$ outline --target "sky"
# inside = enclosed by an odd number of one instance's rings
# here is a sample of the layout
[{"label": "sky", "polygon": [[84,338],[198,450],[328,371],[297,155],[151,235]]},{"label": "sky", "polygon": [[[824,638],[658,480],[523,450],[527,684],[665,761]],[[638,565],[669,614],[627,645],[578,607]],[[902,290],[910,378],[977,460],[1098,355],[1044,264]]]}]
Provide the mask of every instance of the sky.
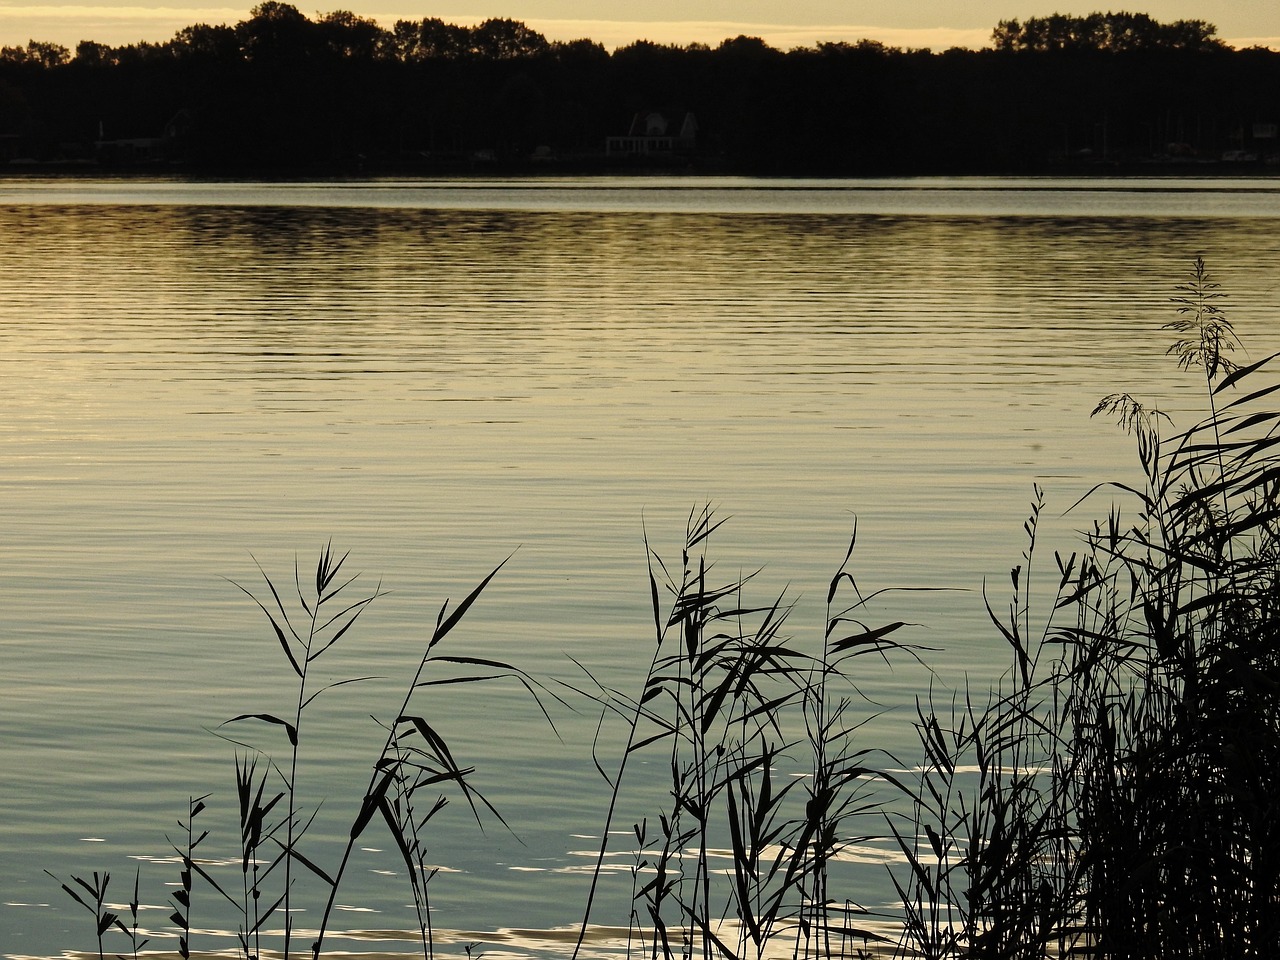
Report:
[{"label": "sky", "polygon": [[[938,49],[985,46],[997,22],[1061,12],[1080,15],[1113,9],[1146,13],[1162,22],[1184,19],[1205,20],[1218,26],[1218,36],[1237,48],[1258,44],[1280,49],[1280,3],[1275,0],[1149,0],[1145,3],[1086,2],[1074,5],[1063,0],[912,0],[663,0],[334,0],[331,4],[313,7],[314,0],[297,0],[292,4],[310,18],[340,8],[377,21],[389,29],[399,19],[418,20],[429,16],[468,26],[495,16],[522,21],[552,40],[593,39],[611,49],[640,39],[684,45],[695,41],[711,44],[742,34],[760,37],[780,50],[827,41],[877,40],[892,46]],[[116,45],[140,41],[165,41],[180,28],[197,23],[233,24],[247,18],[256,0],[244,0],[243,5],[225,5],[225,0],[167,0],[167,5],[146,5],[133,0],[88,0],[78,3],[0,1],[0,45],[24,45],[31,39],[55,42],[73,49],[81,39]]]}]

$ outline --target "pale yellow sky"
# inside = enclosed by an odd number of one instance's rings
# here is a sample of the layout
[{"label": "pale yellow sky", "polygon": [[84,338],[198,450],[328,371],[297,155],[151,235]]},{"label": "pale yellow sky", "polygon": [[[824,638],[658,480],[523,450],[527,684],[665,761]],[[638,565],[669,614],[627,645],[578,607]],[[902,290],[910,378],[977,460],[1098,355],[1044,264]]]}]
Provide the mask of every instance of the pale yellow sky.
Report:
[{"label": "pale yellow sky", "polygon": [[[780,50],[827,41],[877,40],[895,47],[983,47],[997,21],[1073,9],[1054,0],[1043,6],[1031,0],[992,0],[963,6],[947,0],[924,0],[910,5],[891,0],[799,0],[785,4],[770,0],[740,0],[731,8],[722,0],[499,0],[446,12],[418,0],[337,0],[333,4],[314,7],[307,1],[293,4],[310,17],[335,9],[347,9],[391,27],[396,20],[437,16],[452,23],[473,24],[492,16],[521,20],[554,41],[588,37],[612,48],[640,39],[664,43],[717,42],[741,34],[758,36]],[[178,29],[196,23],[233,24],[248,17],[253,2],[240,6],[152,5],[104,0],[92,4],[18,3],[0,0],[0,45],[25,44],[28,39],[50,40],[72,48],[83,38],[111,44],[168,40]],[[1280,47],[1280,5],[1273,0],[1236,2],[1225,0],[1157,0],[1135,8],[1160,20],[1204,19],[1219,26],[1219,36],[1236,46],[1259,44]],[[1084,14],[1095,8],[1086,4],[1072,12]]]}]

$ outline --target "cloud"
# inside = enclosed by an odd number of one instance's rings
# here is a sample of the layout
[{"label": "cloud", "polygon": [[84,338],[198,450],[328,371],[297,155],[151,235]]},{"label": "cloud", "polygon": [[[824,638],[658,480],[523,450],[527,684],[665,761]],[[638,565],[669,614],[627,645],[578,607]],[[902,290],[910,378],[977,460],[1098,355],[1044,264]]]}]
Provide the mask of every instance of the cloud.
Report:
[{"label": "cloud", "polygon": [[1280,52],[1280,36],[1264,37],[1223,38],[1227,44],[1238,49],[1244,49],[1252,47],[1263,47]]},{"label": "cloud", "polygon": [[132,43],[140,40],[161,41],[169,39],[178,29],[198,23],[235,23],[245,18],[245,9],[228,7],[118,6],[96,5],[0,5],[0,44],[22,44],[32,38],[73,47],[82,39],[112,44]]},{"label": "cloud", "polygon": [[244,9],[236,7],[198,7],[67,5],[0,5],[0,14],[7,18],[55,21],[101,21],[105,20],[160,21],[182,20],[187,23],[215,21],[219,22],[238,21],[246,15]]}]

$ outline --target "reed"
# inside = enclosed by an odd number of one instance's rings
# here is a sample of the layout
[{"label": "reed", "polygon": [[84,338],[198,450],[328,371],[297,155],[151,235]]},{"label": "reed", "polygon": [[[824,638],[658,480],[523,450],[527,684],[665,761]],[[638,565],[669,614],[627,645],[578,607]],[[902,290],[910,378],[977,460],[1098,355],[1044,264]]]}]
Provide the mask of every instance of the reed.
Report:
[{"label": "reed", "polygon": [[[553,731],[554,723],[544,704],[544,696],[553,696],[542,683],[517,666],[490,658],[440,653],[436,647],[449,636],[507,561],[501,562],[452,610],[447,599],[439,609],[433,629],[395,717],[382,725],[386,732],[384,744],[373,764],[370,779],[335,873],[328,880],[328,893],[311,953],[319,958],[336,901],[336,894],[358,840],[377,814],[387,826],[408,871],[424,959],[434,955],[427,885],[437,872],[427,865],[426,825],[450,800],[441,790],[454,788],[466,803],[477,824],[481,823],[481,810],[489,812],[505,828],[508,823],[471,780],[474,768],[459,765],[445,738],[420,710],[411,711],[416,695],[506,679],[515,680],[536,703]],[[437,795],[423,804],[417,797],[423,790]],[[435,677],[433,669],[448,671]]]},{"label": "reed", "polygon": [[[245,864],[253,862],[255,875],[250,890],[252,923],[244,935],[258,937],[263,924],[278,911],[283,914],[283,956],[289,960],[294,932],[293,900],[295,867],[305,868],[332,889],[338,881],[302,851],[299,846],[319,807],[306,814],[298,779],[303,722],[307,709],[327,690],[369,679],[365,677],[347,678],[312,689],[312,667],[350,631],[367,608],[380,595],[378,590],[350,599],[355,577],[340,579],[347,555],[335,556],[330,543],[322,550],[315,569],[313,584],[305,586],[296,563],[293,582],[297,605],[292,612],[272,580],[262,572],[270,599],[263,601],[242,585],[240,589],[253,600],[265,616],[297,682],[292,715],[262,712],[241,714],[226,722],[261,721],[283,730],[289,744],[284,764],[277,763],[269,749],[262,753],[283,782],[282,795],[269,803],[267,811],[281,798],[285,805],[282,822],[272,829],[263,832],[262,808],[250,811],[248,825],[253,837],[242,837]],[[279,860],[271,863],[263,873],[270,873],[279,865],[283,875],[277,900],[261,907],[257,859],[263,839],[279,847]],[[237,788],[241,798],[242,832],[246,828],[244,795],[253,785],[251,768],[247,784],[238,777]],[[259,782],[256,800],[260,802],[263,783]]]},{"label": "reed", "polygon": [[853,697],[861,697],[857,681],[862,673],[862,656],[890,667],[892,657],[919,661],[925,647],[900,641],[894,636],[908,624],[900,620],[876,624],[870,616],[872,603],[891,591],[883,588],[864,595],[851,568],[857,542],[856,520],[844,557],[828,585],[821,652],[811,665],[805,680],[802,700],[804,731],[803,748],[811,765],[805,784],[805,802],[792,839],[793,869],[800,895],[794,952],[799,957],[828,957],[842,954],[849,942],[882,942],[883,936],[855,923],[854,918],[867,916],[867,911],[846,898],[842,904],[830,889],[830,866],[849,845],[884,839],[882,831],[868,825],[881,821],[884,798],[874,789],[877,782],[898,786],[896,779],[874,767],[878,758],[899,766],[902,760],[859,742],[858,735],[867,721],[852,721]]},{"label": "reed", "polygon": [[[722,521],[708,504],[690,513],[679,563],[668,563],[647,544],[654,631],[654,652],[637,694],[607,687],[595,680],[585,691],[602,713],[623,718],[627,732],[623,753],[611,774],[596,762],[612,793],[578,946],[585,935],[625,771],[636,755],[660,751],[668,776],[668,805],[632,826],[637,845],[631,878],[633,945],[654,960],[690,957],[757,960],[787,931],[797,956],[831,956],[848,943],[876,941],[878,935],[856,924],[859,909],[832,896],[828,868],[847,845],[870,838],[853,826],[878,818],[883,797],[875,792],[874,748],[859,745],[855,735],[863,723],[850,720],[850,695],[857,695],[855,661],[865,656],[884,663],[900,654],[915,656],[913,648],[892,636],[904,623],[871,624],[868,607],[884,590],[863,597],[850,569],[857,529],[828,591],[824,632],[817,653],[808,653],[784,632],[791,608],[783,596],[759,606],[745,599],[751,576],[716,580],[709,544]],[[713,847],[728,861],[722,869],[711,864]]]},{"label": "reed", "polygon": [[132,926],[126,925],[117,911],[107,903],[107,893],[110,881],[110,873],[94,871],[92,881],[80,876],[72,875],[69,883],[61,881],[46,869],[46,874],[59,883],[62,890],[74,901],[90,913],[93,918],[99,960],[104,960],[104,937],[109,931],[117,930],[129,939],[131,955],[136,959],[140,950],[149,941],[139,937],[137,921],[139,907],[138,886],[139,874],[135,874],[135,885],[133,897],[128,906],[132,917]]},{"label": "reed", "polygon": [[[588,694],[603,712],[624,717],[628,736],[614,773],[596,764],[611,788],[611,801],[577,948],[581,948],[610,833],[609,828],[628,764],[640,753],[662,750],[669,773],[669,807],[635,825],[637,868],[649,870],[651,878],[633,889],[633,930],[648,925],[650,957],[737,955],[750,944],[757,956],[764,947],[792,881],[778,842],[786,827],[780,818],[781,804],[794,782],[777,789],[773,782],[772,761],[784,748],[778,717],[802,690],[801,656],[779,636],[787,612],[780,602],[754,609],[741,602],[746,577],[716,582],[706,546],[721,523],[709,505],[690,513],[679,566],[669,567],[655,551],[648,549],[654,636],[653,655],[637,696],[593,682]],[[711,849],[722,834],[733,851],[727,896],[741,936],[736,945],[721,937],[723,916],[714,909],[713,889],[722,877],[711,869]]]},{"label": "reed", "polygon": [[[179,857],[182,865],[178,887],[170,898],[174,911],[168,918],[178,932],[178,954],[182,960],[189,960],[190,955],[192,897],[194,886],[193,879],[197,874],[207,881],[211,887],[235,905],[234,898],[230,897],[197,859],[196,850],[208,836],[208,831],[196,832],[196,817],[205,811],[207,796],[189,798],[187,816],[177,823],[181,832],[181,843],[170,841],[170,846]],[[246,957],[250,956],[248,942],[243,935],[240,940]],[[237,761],[237,779],[239,779],[240,767]]]},{"label": "reed", "polygon": [[[261,956],[262,926],[282,901],[269,902],[263,909],[264,882],[278,863],[264,852],[264,844],[279,845],[278,834],[284,821],[270,819],[272,812],[285,796],[284,791],[277,791],[269,798],[264,798],[271,770],[266,769],[258,773],[258,756],[241,757],[238,753],[235,758],[236,788],[239,810],[241,881],[240,899],[237,905],[241,917],[238,933],[241,949],[247,960]],[[214,882],[213,887],[234,902],[233,898]]]}]

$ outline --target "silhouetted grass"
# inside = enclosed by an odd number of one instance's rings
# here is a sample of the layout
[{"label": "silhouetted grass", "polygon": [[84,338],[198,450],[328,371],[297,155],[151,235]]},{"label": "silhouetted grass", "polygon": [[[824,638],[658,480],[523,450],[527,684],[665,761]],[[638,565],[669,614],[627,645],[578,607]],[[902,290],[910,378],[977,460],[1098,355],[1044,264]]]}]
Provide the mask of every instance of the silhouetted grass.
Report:
[{"label": "silhouetted grass", "polygon": [[[135,958],[148,940],[139,936],[137,920],[139,907],[138,885],[140,874],[136,872],[133,897],[128,906],[133,924],[126,925],[119,914],[108,905],[107,894],[110,881],[110,873],[94,871],[92,882],[82,877],[72,875],[69,883],[59,881],[62,890],[76,903],[83,907],[92,915],[97,942],[97,953],[100,960],[104,958],[104,936],[114,929],[129,939],[131,955]],[[45,871],[51,877],[57,881],[53,874]]]},{"label": "silhouetted grass", "polygon": [[[813,648],[786,634],[791,607],[784,596],[759,605],[747,599],[752,576],[718,577],[711,543],[723,520],[708,506],[691,511],[678,561],[665,561],[645,538],[653,631],[648,665],[632,690],[607,686],[583,663],[586,679],[575,693],[625,730],[614,761],[598,735],[591,752],[610,793],[574,956],[586,940],[630,766],[641,756],[666,773],[664,800],[633,824],[629,953],[657,960],[761,960],[770,948],[798,958],[860,956],[1026,958],[1073,955],[1114,958],[1280,957],[1280,420],[1265,360],[1239,367],[1228,355],[1237,342],[1202,260],[1174,297],[1172,356],[1203,375],[1207,416],[1187,429],[1124,393],[1097,405],[1134,436],[1143,480],[1097,489],[1072,509],[1080,511],[1105,488],[1118,499],[1082,532],[1079,550],[1044,566],[1037,541],[1045,493],[1034,487],[1023,556],[1011,570],[1007,608],[983,590],[991,625],[1009,648],[1009,668],[985,686],[949,692],[934,684],[918,698],[913,721],[920,758],[892,757],[868,743],[854,707],[861,683],[896,662],[919,661],[908,623],[873,613],[894,598],[891,589],[863,593],[851,569],[857,531],[829,584],[823,628]],[[305,712],[328,687],[314,689],[309,666],[350,631],[380,591],[359,592],[340,573],[345,560],[326,547],[306,588],[296,569],[290,603],[265,574],[265,600],[254,596],[297,682],[293,713],[252,712],[227,722],[261,722],[288,741],[275,751],[248,746],[235,759],[242,885],[228,892],[201,865],[195,851],[209,836],[194,825],[209,797],[192,798],[176,849],[183,865],[170,919],[188,958],[197,880],[238,908],[242,957],[263,956],[266,920],[283,912],[280,953],[292,951],[293,874],[302,870],[320,879],[324,902],[311,954],[318,959],[355,842],[376,819],[387,828],[407,869],[423,958],[434,956],[427,832],[450,794],[502,823],[414,695],[514,677],[545,711],[546,688],[514,664],[437,650],[497,575],[501,563],[453,609],[443,605],[397,713],[382,722],[386,734],[336,866],[302,847],[315,810],[296,779]],[[872,841],[895,846],[900,858],[884,881],[898,896],[896,939],[834,886],[831,865],[852,845]],[[73,878],[62,888],[93,917],[100,957],[106,935],[126,938],[133,956],[148,942],[139,931],[136,877],[129,924],[107,901],[108,873]]]},{"label": "silhouetted grass", "polygon": [[[1237,342],[1201,260],[1179,292],[1171,355],[1204,375],[1208,416],[1180,432],[1160,413],[1123,394],[1105,398],[1095,412],[1115,415],[1136,440],[1144,484],[1111,486],[1125,499],[1084,533],[1081,554],[1057,559],[1056,594],[1048,623],[1033,630],[1027,598],[1040,493],[1027,527],[1031,545],[1013,576],[1014,597],[1008,617],[991,617],[1013,652],[1012,668],[980,705],[968,697],[944,710],[921,706],[918,728],[926,756],[915,808],[930,845],[899,835],[912,870],[898,885],[907,907],[906,943],[926,956],[1032,957],[1069,950],[1104,957],[1242,957],[1280,954],[1280,836],[1275,815],[1280,759],[1280,649],[1276,618],[1280,587],[1280,438],[1271,398],[1280,385],[1260,380],[1267,360],[1239,368],[1227,355]],[[963,764],[977,764],[977,776],[958,776]]]},{"label": "silhouetted grass", "polygon": [[1218,304],[1221,295],[1198,260],[1176,299],[1180,318],[1168,326],[1180,336],[1170,349],[1183,367],[1203,372],[1208,417],[1186,430],[1163,436],[1164,418],[1127,397],[1107,398],[1098,411],[1117,413],[1136,438],[1146,486],[1127,490],[1138,510],[1124,523],[1118,509],[1087,536],[1088,577],[1080,581],[1073,605],[1083,620],[1062,636],[1072,654],[1073,742],[1093,752],[1080,764],[1075,785],[1086,901],[1085,930],[1101,950],[1128,956],[1267,956],[1280,952],[1280,839],[1274,815],[1280,765],[1280,648],[1276,617],[1280,588],[1280,459],[1277,454],[1279,414],[1269,404],[1279,385],[1261,379],[1267,359],[1240,368],[1226,356],[1236,339]]}]

